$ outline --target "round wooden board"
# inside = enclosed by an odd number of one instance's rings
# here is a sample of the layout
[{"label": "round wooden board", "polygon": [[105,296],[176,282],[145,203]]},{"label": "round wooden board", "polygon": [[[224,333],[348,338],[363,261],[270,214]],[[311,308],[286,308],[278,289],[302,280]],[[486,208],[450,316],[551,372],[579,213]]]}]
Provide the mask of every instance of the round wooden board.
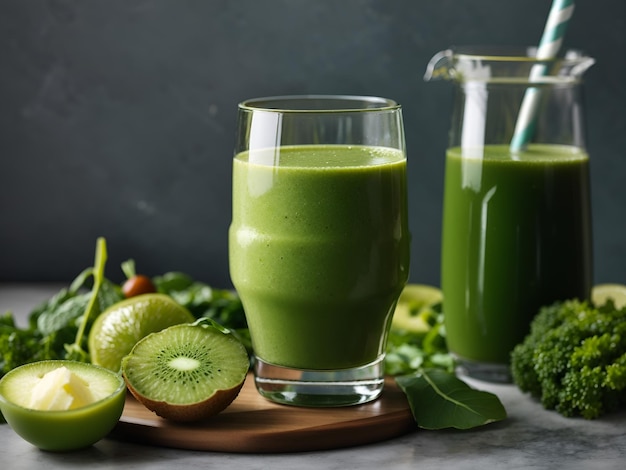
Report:
[{"label": "round wooden board", "polygon": [[128,394],[123,414],[119,422],[109,436],[115,439],[183,449],[240,453],[277,453],[332,449],[377,442],[404,434],[416,429],[416,424],[412,416],[406,397],[391,377],[386,380],[384,391],[376,401],[364,405],[336,408],[309,408],[275,404],[261,397],[256,390],[253,377],[250,372],[238,397],[225,411],[202,422],[179,424],[162,419],[147,409]]}]

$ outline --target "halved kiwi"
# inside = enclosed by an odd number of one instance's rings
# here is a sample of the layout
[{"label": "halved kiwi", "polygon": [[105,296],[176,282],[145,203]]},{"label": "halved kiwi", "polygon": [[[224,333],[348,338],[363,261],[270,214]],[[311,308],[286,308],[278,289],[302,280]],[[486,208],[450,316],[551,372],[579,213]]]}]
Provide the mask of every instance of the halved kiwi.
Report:
[{"label": "halved kiwi", "polygon": [[175,421],[195,421],[207,418],[218,413],[231,404],[243,386],[249,366],[249,359],[245,348],[241,342],[231,334],[214,324],[199,321],[193,324],[183,324],[169,327],[159,332],[150,334],[139,341],[122,361],[122,373],[128,388],[135,398],[161,417]]}]

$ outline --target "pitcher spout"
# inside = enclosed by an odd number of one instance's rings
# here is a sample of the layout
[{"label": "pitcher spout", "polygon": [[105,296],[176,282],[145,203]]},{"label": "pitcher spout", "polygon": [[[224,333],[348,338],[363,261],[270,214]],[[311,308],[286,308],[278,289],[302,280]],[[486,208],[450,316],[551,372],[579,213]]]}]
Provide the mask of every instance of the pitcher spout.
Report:
[{"label": "pitcher spout", "polygon": [[435,54],[429,61],[424,77],[424,81],[440,80],[443,79],[447,80],[452,79],[452,74],[453,58],[454,54],[452,49],[446,49]]},{"label": "pitcher spout", "polygon": [[571,66],[568,71],[568,75],[573,78],[579,79],[595,62],[595,59],[584,54],[579,51],[573,50],[569,50],[565,55],[565,61],[571,63]]}]

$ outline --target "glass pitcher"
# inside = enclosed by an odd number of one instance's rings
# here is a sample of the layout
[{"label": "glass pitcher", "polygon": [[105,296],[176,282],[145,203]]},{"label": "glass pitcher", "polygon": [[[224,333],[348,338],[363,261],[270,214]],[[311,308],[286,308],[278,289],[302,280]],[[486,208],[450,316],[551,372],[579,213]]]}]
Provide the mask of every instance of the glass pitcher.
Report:
[{"label": "glass pitcher", "polygon": [[441,281],[448,346],[466,375],[495,382],[511,382],[509,362],[511,350],[527,336],[531,321],[541,307],[560,300],[589,298],[592,284],[592,238],[589,169],[589,158],[586,152],[581,77],[595,60],[577,51],[568,51],[562,59],[537,60],[533,49],[464,48],[446,50],[435,55],[428,65],[425,80],[445,79],[453,82],[455,94],[446,160],[442,238]]}]

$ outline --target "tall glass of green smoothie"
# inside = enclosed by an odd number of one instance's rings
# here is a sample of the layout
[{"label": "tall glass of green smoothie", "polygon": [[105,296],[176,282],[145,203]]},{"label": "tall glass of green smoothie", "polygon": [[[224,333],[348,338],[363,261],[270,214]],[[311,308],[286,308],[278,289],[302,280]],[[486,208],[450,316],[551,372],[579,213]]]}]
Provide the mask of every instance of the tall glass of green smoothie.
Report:
[{"label": "tall glass of green smoothie", "polygon": [[401,106],[383,97],[324,96],[287,96],[252,99],[239,104],[237,139],[233,164],[233,192],[232,221],[229,231],[229,258],[231,279],[242,300],[253,345],[255,382],[260,394],[276,402],[303,406],[326,407],[352,405],[375,400],[384,386],[383,364],[387,335],[396,302],[408,278],[410,238],[407,219],[406,160]]},{"label": "tall glass of green smoothie", "polygon": [[[588,155],[585,147],[583,102],[581,96],[581,76],[594,60],[576,51],[568,51],[564,58],[537,61],[533,50],[487,49],[452,49],[437,54],[430,63],[426,78],[448,78],[456,85],[449,146],[446,153],[442,237],[441,281],[444,298],[443,305],[448,347],[457,358],[463,372],[477,378],[498,382],[510,382],[509,360],[511,351],[529,332],[530,323],[541,307],[566,299],[589,299],[592,282],[592,238]],[[524,146],[512,145],[521,105],[532,93],[536,111]],[[541,76],[530,79],[533,67],[543,67]]]}]

